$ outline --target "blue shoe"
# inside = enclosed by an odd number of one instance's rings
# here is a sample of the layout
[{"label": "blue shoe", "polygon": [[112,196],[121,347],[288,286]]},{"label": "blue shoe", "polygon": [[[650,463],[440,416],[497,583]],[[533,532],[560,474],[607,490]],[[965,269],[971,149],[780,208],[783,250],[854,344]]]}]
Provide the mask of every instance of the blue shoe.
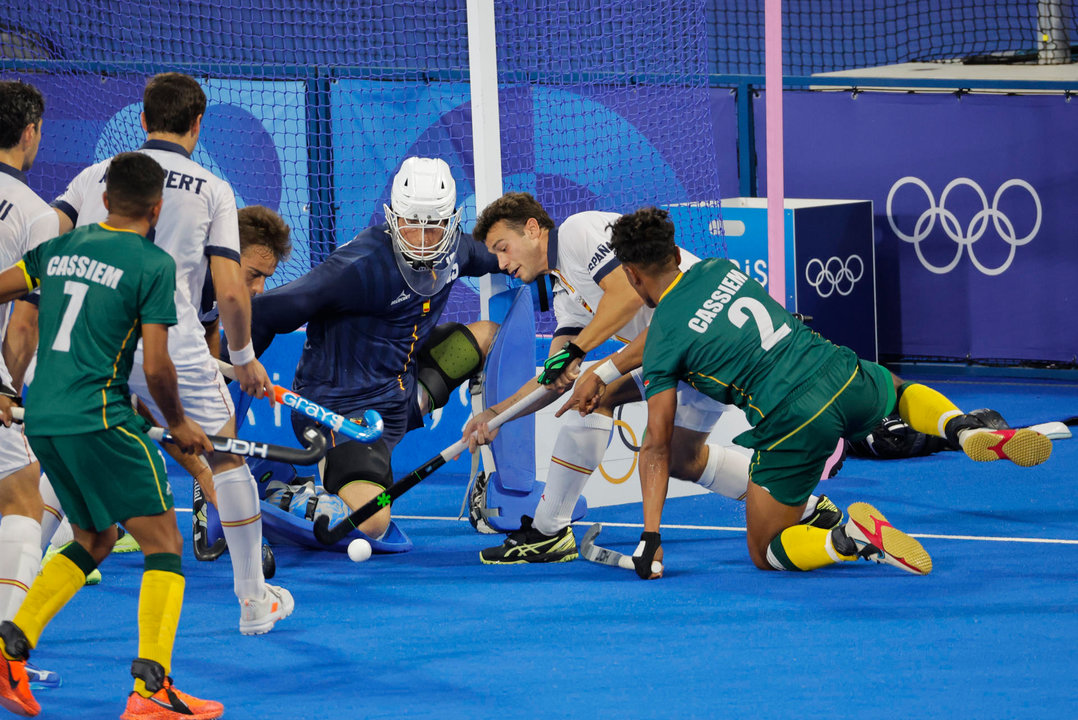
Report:
[{"label": "blue shoe", "polygon": [[55,672],[39,668],[27,661],[25,667],[31,690],[53,689],[61,686],[62,680],[59,674]]}]

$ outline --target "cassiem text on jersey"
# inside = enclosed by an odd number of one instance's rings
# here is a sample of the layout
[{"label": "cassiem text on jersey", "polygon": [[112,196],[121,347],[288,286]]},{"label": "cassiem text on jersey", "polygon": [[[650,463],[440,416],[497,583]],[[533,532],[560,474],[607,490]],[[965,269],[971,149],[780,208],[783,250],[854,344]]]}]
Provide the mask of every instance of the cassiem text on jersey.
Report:
[{"label": "cassiem text on jersey", "polygon": [[731,269],[723,278],[718,287],[694,314],[688,322],[689,328],[699,333],[705,333],[716,316],[724,310],[726,305],[748,279],[747,275],[736,269]]},{"label": "cassiem text on jersey", "polygon": [[82,255],[63,255],[52,257],[48,262],[46,268],[46,274],[50,276],[68,276],[81,278],[115,289],[125,271]]}]

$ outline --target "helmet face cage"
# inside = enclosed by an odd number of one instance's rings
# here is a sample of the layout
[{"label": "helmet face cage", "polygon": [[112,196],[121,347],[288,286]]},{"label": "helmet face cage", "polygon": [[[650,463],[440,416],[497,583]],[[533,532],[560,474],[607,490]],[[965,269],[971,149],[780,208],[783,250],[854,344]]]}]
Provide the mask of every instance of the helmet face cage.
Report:
[{"label": "helmet face cage", "polygon": [[456,208],[456,188],[449,166],[442,159],[410,157],[405,160],[393,181],[390,206],[383,206],[397,264],[405,280],[414,291],[425,296],[433,295],[448,283],[458,241],[462,208]]},{"label": "helmet face cage", "polygon": [[[411,264],[423,266],[434,266],[448,254],[455,250],[462,210],[458,208],[448,218],[430,217],[406,217],[388,206],[383,206],[395,250]],[[403,231],[416,231],[407,233],[412,243]],[[442,236],[434,240],[439,232]]]}]

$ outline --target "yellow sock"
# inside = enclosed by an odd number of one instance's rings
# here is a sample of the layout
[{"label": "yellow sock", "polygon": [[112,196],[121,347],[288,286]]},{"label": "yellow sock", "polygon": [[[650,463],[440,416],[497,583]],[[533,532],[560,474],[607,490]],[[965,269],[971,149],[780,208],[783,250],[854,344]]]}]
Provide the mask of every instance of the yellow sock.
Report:
[{"label": "yellow sock", "polygon": [[794,570],[807,571],[821,568],[842,561],[852,561],[857,559],[856,555],[842,555],[836,551],[831,540],[831,530],[804,525],[794,525],[784,530],[772,540],[769,546],[767,556],[770,565],[779,570]]},{"label": "yellow sock", "polygon": [[898,404],[900,416],[915,430],[923,433],[940,437],[946,437],[945,430],[948,420],[962,414],[952,401],[937,391],[918,383],[905,383],[900,389]]},{"label": "yellow sock", "polygon": [[[46,626],[51,620],[84,585],[87,573],[69,558],[65,548],[44,567],[31,586],[13,621],[24,633],[32,649],[37,646],[40,636]],[[89,557],[88,552],[81,551]]]},{"label": "yellow sock", "polygon": [[[162,554],[148,555],[141,585],[138,614],[139,634],[139,658],[156,661],[164,668],[165,674],[169,673],[174,642],[182,608],[185,583],[185,579],[179,572],[179,555]],[[134,690],[144,697],[150,697],[153,693],[148,691],[143,680],[136,677]],[[173,565],[176,569],[149,569],[153,566]]]}]

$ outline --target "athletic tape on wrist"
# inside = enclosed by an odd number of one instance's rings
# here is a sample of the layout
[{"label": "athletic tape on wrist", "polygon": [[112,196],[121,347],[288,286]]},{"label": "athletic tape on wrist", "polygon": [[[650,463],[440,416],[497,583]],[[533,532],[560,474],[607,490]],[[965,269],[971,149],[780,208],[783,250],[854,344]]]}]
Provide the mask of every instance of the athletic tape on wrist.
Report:
[{"label": "athletic tape on wrist", "polygon": [[621,370],[620,372],[611,358],[609,358],[596,367],[594,373],[605,385],[609,385],[622,376]]},{"label": "athletic tape on wrist", "polygon": [[249,341],[247,345],[240,349],[236,350],[229,347],[229,353],[230,359],[233,365],[245,365],[255,360],[256,356],[253,344],[253,341]]}]

